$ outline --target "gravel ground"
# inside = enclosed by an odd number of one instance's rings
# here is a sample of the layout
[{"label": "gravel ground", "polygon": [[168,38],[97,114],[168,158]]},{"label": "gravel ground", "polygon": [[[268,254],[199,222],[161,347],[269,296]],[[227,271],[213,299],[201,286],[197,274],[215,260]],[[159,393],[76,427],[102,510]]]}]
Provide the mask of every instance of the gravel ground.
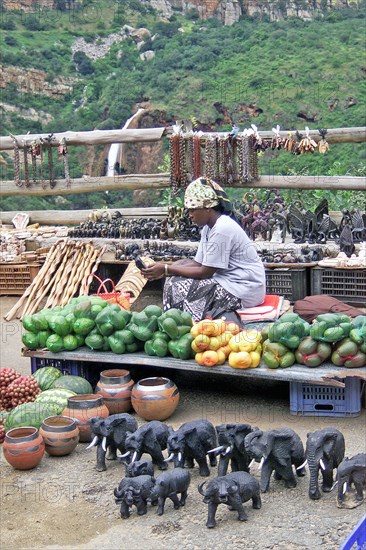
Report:
[{"label": "gravel ground", "polygon": [[[178,511],[174,510],[171,502],[167,501],[164,516],[157,516],[155,508],[149,507],[147,515],[138,517],[134,508],[128,521],[119,518],[119,507],[114,503],[113,490],[124,475],[124,467],[116,462],[108,461],[106,472],[95,472],[95,449],[85,450],[87,444],[80,444],[70,456],[59,458],[45,456],[37,468],[24,472],[13,470],[0,454],[0,490],[1,494],[0,523],[0,549],[94,549],[98,548],[140,550],[180,549],[187,550],[205,549],[286,550],[310,549],[335,550],[340,545],[365,513],[365,504],[355,509],[337,509],[335,492],[324,494],[318,502],[307,498],[309,475],[299,479],[296,489],[285,489],[283,483],[272,479],[269,493],[262,495],[262,510],[253,510],[249,502],[244,505],[248,516],[248,522],[237,522],[236,512],[231,512],[224,506],[220,506],[216,515],[217,527],[211,530],[206,529],[207,508],[196,488],[201,481],[196,467],[192,471],[192,481],[186,506]],[[230,380],[210,375],[178,373],[164,369],[164,374],[174,380],[179,387],[181,398],[177,410],[167,423],[176,428],[188,419],[205,418],[216,424],[227,422],[246,422],[267,429],[289,426],[296,430],[304,443],[308,431],[334,425],[344,433],[346,440],[346,452],[347,456],[366,451],[365,408],[357,418],[305,417],[291,416],[289,412],[289,389],[287,383],[249,383],[238,379]],[[20,326],[18,322],[7,323],[1,322],[1,367],[10,366],[24,373],[30,373],[29,360],[20,356]],[[16,302],[13,298],[0,298],[1,317]],[[130,372],[135,380],[146,376],[146,370],[135,366]],[[259,471],[254,467],[253,475],[259,479]],[[212,469],[210,478],[216,474]]]}]

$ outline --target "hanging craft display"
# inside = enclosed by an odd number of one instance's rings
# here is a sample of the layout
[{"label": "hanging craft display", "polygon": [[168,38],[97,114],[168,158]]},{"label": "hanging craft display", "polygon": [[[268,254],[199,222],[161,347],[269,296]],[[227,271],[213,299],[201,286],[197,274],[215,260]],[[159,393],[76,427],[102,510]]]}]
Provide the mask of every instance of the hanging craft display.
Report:
[{"label": "hanging craft display", "polygon": [[28,189],[31,185],[29,173],[28,154],[28,147],[25,142],[24,140],[23,143],[23,151],[24,167],[24,171],[25,185]]},{"label": "hanging craft display", "polygon": [[193,178],[194,180],[198,178],[202,175],[202,165],[201,144],[199,135],[195,134],[193,137]]},{"label": "hanging craft display", "polygon": [[321,137],[321,139],[318,144],[318,150],[320,154],[324,154],[329,151],[330,147],[325,137],[327,133],[327,130],[325,129],[320,129],[318,130]]},{"label": "hanging craft display", "polygon": [[59,157],[63,160],[64,168],[64,174],[67,187],[71,187],[71,181],[69,173],[68,154],[68,152],[65,138],[61,138],[58,148],[58,153]]},{"label": "hanging craft display", "polygon": [[48,161],[49,183],[52,190],[56,185],[56,183],[54,169],[53,157],[52,148],[51,142],[55,139],[52,133],[45,139],[47,154]]},{"label": "hanging craft display", "polygon": [[22,188],[23,184],[21,176],[21,168],[20,153],[19,146],[18,142],[15,137],[11,135],[14,145],[14,181],[16,186]]},{"label": "hanging craft display", "polygon": [[170,175],[170,183],[173,194],[177,194],[180,187],[185,187],[187,183],[186,157],[185,146],[185,139],[181,133],[175,133],[170,139],[169,145],[170,167],[171,168]]},{"label": "hanging craft display", "polygon": [[31,160],[32,168],[32,178],[33,184],[37,184],[37,158],[40,154],[40,144],[39,140],[35,140],[31,142],[30,147]]},{"label": "hanging craft display", "polygon": [[309,153],[313,153],[317,146],[317,144],[310,136],[310,131],[308,127],[305,127],[306,136],[302,138],[298,146],[299,149],[302,154]]}]

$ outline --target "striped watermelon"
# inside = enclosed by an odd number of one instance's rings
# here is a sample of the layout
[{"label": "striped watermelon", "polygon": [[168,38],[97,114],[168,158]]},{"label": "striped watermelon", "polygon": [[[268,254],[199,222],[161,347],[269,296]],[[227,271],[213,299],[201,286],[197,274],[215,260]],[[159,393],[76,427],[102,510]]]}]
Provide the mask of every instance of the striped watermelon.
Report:
[{"label": "striped watermelon", "polygon": [[69,397],[76,395],[76,393],[72,391],[65,389],[50,389],[45,391],[38,395],[36,399],[36,403],[45,404],[50,404],[54,405],[57,409],[57,414],[61,414],[67,405]]},{"label": "striped watermelon", "polygon": [[31,402],[29,403],[21,404],[16,407],[7,415],[5,425],[6,431],[16,427],[27,426],[32,426],[39,429],[44,419],[48,417],[57,415],[57,407],[51,403],[45,402],[43,403]]},{"label": "striped watermelon", "polygon": [[33,375],[42,391],[49,390],[53,385],[58,378],[62,376],[62,372],[55,367],[50,366],[46,366],[36,370]]},{"label": "striped watermelon", "polygon": [[66,375],[58,378],[54,383],[52,387],[55,389],[60,388],[70,390],[78,394],[89,394],[93,393],[93,389],[90,383],[85,379],[83,377],[71,375]]}]

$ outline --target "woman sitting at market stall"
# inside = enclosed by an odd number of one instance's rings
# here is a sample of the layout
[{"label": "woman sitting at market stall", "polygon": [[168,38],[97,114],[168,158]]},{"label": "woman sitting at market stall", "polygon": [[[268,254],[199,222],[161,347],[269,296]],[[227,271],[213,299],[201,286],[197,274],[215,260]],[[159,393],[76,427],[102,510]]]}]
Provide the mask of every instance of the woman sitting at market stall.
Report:
[{"label": "woman sitting at market stall", "polygon": [[163,309],[177,308],[189,312],[195,322],[207,317],[216,318],[241,308],[254,307],[262,303],[265,296],[265,270],[254,245],[235,218],[233,212],[233,207],[226,194],[220,186],[208,178],[201,177],[189,184],[185,192],[184,205],[188,211],[193,223],[202,227],[201,237],[196,255],[194,260],[181,260],[172,264],[156,263],[141,271],[148,281],[166,277],[163,295]]}]

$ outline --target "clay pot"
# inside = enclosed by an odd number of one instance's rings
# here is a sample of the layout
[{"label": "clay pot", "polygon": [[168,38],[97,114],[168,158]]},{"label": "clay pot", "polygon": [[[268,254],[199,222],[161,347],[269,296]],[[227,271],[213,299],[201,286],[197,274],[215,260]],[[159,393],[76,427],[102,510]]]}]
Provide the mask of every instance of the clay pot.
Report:
[{"label": "clay pot", "polygon": [[132,390],[131,399],[132,405],[136,413],[142,418],[146,420],[164,420],[171,416],[177,407],[179,402],[179,392],[177,386],[169,379],[162,377],[153,377],[140,380],[135,384]]},{"label": "clay pot", "polygon": [[53,416],[45,419],[42,424],[40,429],[40,433],[44,440],[46,452],[52,456],[62,456],[70,454],[76,447],[79,441],[79,429],[74,419],[63,416]]},{"label": "clay pot", "polygon": [[98,416],[102,418],[109,416],[109,412],[101,396],[93,394],[86,394],[82,395],[78,395],[68,398],[68,406],[62,411],[62,416],[66,416],[75,420],[77,425],[78,425],[80,442],[90,442],[92,433],[91,428],[88,422],[91,418]]},{"label": "clay pot", "polygon": [[109,410],[109,414],[116,414],[130,411],[132,407],[131,402],[131,393],[134,382],[131,378],[129,371],[121,369],[113,369],[111,370],[106,370],[101,372],[100,377],[95,389],[95,393],[102,396],[105,404]]},{"label": "clay pot", "polygon": [[6,434],[3,446],[3,454],[8,463],[16,469],[23,470],[28,470],[34,468],[40,463],[45,451],[45,445],[42,437],[37,429],[33,427],[20,427],[9,430]]}]

